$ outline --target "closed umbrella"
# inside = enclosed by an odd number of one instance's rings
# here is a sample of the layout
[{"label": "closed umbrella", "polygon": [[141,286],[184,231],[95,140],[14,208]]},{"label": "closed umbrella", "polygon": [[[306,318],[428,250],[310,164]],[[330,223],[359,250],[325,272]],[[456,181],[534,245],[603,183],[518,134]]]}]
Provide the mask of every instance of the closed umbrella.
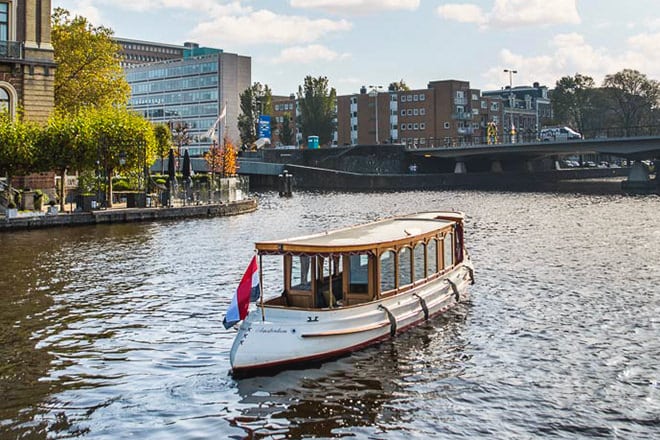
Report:
[{"label": "closed umbrella", "polygon": [[168,160],[168,177],[167,183],[168,193],[168,205],[172,206],[172,193],[173,193],[176,180],[176,172],[174,156],[174,150],[170,149]]},{"label": "closed umbrella", "polygon": [[187,148],[184,153],[182,175],[184,183],[185,194],[184,205],[189,198],[189,195],[191,183],[192,170],[191,166],[191,162]]}]

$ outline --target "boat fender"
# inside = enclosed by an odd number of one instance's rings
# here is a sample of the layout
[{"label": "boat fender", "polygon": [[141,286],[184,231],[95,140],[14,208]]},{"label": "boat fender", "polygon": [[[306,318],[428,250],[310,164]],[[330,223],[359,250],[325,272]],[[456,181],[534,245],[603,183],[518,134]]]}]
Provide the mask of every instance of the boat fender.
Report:
[{"label": "boat fender", "polygon": [[424,317],[426,321],[427,320],[429,319],[429,311],[427,305],[425,301],[422,297],[417,294],[413,294],[413,296],[417,298],[419,301],[422,309],[424,313]]},{"label": "boat fender", "polygon": [[397,326],[396,320],[394,316],[385,306],[379,304],[378,309],[384,310],[387,315],[390,322],[390,336],[392,337],[396,336]]},{"label": "boat fender", "polygon": [[469,266],[465,266],[469,272],[469,275],[471,280],[471,284],[474,285],[475,283],[474,274],[474,270],[473,268]]},{"label": "boat fender", "polygon": [[456,283],[455,283],[448,278],[446,280],[450,285],[453,291],[455,298],[456,302],[460,302],[460,294],[457,286]]}]

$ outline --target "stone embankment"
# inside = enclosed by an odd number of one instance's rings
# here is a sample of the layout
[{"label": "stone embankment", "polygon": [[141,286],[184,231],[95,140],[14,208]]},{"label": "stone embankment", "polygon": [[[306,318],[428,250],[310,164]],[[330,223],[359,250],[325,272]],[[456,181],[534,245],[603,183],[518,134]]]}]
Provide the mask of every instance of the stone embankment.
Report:
[{"label": "stone embankment", "polygon": [[56,215],[47,215],[21,216],[0,220],[0,232],[14,230],[101,224],[124,223],[128,222],[149,221],[201,217],[214,217],[238,215],[251,212],[257,210],[257,202],[254,198],[226,203],[158,208],[125,208],[97,210],[86,212],[61,213]]}]

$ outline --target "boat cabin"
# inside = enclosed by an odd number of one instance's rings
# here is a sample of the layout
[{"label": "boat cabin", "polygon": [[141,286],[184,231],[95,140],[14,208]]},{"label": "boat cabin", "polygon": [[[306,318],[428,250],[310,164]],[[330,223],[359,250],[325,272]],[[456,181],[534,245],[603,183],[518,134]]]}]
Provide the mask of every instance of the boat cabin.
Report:
[{"label": "boat cabin", "polygon": [[454,212],[429,212],[394,218],[340,230],[280,241],[258,242],[256,247],[260,257],[261,276],[274,275],[277,271],[274,266],[263,268],[262,257],[278,257],[284,284],[278,288],[282,295],[264,301],[267,306],[310,309],[320,309],[352,306],[394,295],[419,286],[443,275],[464,259],[463,234],[463,214]]}]

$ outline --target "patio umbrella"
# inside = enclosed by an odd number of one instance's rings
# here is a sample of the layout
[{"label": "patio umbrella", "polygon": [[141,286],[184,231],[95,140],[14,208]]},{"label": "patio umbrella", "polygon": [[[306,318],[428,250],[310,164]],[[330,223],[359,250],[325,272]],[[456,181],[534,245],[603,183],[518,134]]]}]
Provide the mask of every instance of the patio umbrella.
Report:
[{"label": "patio umbrella", "polygon": [[187,148],[184,153],[183,164],[182,176],[184,181],[188,182],[192,175],[191,162]]},{"label": "patio umbrella", "polygon": [[176,172],[174,156],[174,150],[170,149],[168,160],[168,175],[169,177],[167,181],[167,205],[170,206],[172,205],[172,201],[175,183],[176,181]]},{"label": "patio umbrella", "polygon": [[191,162],[187,148],[184,153],[182,174],[184,185],[185,194],[184,201],[184,205],[186,202],[188,198],[189,200],[189,195],[191,183],[191,174],[192,176]]},{"label": "patio umbrella", "polygon": [[168,159],[168,175],[169,177],[167,183],[168,189],[172,189],[174,185],[173,184],[175,180],[175,176],[176,172],[174,156],[174,150],[170,148]]}]

